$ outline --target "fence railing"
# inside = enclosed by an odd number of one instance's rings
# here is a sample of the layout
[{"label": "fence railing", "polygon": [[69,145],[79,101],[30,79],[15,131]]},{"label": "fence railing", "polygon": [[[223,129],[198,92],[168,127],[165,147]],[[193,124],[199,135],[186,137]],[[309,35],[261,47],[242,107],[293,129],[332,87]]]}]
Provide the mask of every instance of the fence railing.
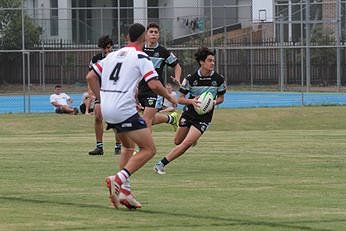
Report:
[{"label": "fence railing", "polygon": [[[269,85],[280,86],[283,80],[284,89],[288,89],[290,85],[306,86],[305,55],[304,50],[299,46],[282,49],[278,44],[272,46],[254,47],[251,49],[247,49],[232,47],[215,47],[216,57],[216,69],[225,76],[228,85]],[[1,79],[0,84],[6,84],[19,85],[23,84],[23,78],[26,83],[39,85],[52,84],[85,84],[85,75],[88,70],[88,65],[92,56],[99,51],[96,49],[84,48],[86,49],[71,49],[27,51],[22,55],[20,51],[8,53],[4,52],[0,53],[0,73]],[[337,86],[335,47],[320,47],[318,48],[311,48],[311,71],[310,84],[313,86]],[[194,59],[194,54],[198,47],[193,48],[169,48],[178,58],[183,69],[183,76],[194,71],[198,67]],[[341,69],[342,73],[346,73],[346,50],[343,46],[341,49]],[[346,76],[342,74],[341,81],[341,85],[346,84]],[[280,56],[283,51],[284,65],[281,64]],[[165,71],[165,76],[170,75],[170,68]],[[24,79],[22,69],[23,63],[25,68]]]}]

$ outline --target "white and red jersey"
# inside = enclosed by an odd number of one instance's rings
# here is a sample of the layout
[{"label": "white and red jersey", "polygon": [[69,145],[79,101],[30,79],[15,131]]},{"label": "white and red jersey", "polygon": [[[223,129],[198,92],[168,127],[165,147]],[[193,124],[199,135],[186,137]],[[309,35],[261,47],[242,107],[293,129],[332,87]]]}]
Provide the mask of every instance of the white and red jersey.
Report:
[{"label": "white and red jersey", "polygon": [[133,46],[128,46],[116,51],[109,53],[106,57],[97,63],[92,65],[93,69],[100,78],[101,82],[100,97],[101,95],[101,112],[106,122],[114,124],[122,122],[137,113],[135,96],[138,83],[143,77],[145,81],[147,81],[158,76],[158,75],[148,55],[139,49]]}]

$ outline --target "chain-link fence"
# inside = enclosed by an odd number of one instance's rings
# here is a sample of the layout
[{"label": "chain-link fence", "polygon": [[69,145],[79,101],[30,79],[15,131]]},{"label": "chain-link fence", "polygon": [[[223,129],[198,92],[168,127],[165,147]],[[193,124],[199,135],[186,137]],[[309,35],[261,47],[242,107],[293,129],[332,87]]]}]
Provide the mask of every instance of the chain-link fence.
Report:
[{"label": "chain-link fence", "polygon": [[[183,68],[183,76],[197,69],[197,64],[194,60],[194,52],[201,46],[207,46],[216,51],[216,70],[223,74],[229,87],[252,89],[266,89],[286,91],[311,91],[317,88],[329,91],[343,91],[346,83],[346,51],[345,47],[346,29],[346,0],[275,0],[273,4],[273,19],[269,21],[263,20],[253,22],[252,1],[248,0],[237,1],[233,0],[155,1],[111,1],[105,0],[96,2],[76,0],[26,1],[23,6],[20,1],[9,1],[0,8],[0,91],[8,94],[12,93],[28,95],[51,92],[51,86],[58,83],[73,92],[79,92],[86,88],[85,77],[88,63],[93,55],[98,52],[97,41],[101,35],[108,34],[113,38],[115,49],[126,45],[125,35],[129,25],[135,22],[147,23],[156,21],[161,27],[160,42],[177,56]],[[169,82],[170,69],[164,73]]]}]

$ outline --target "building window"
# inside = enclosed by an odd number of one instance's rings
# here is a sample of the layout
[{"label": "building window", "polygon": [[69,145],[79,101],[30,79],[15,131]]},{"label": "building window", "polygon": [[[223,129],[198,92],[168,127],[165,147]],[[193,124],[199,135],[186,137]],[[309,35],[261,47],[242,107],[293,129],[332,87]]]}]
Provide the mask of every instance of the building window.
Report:
[{"label": "building window", "polygon": [[50,2],[51,7],[50,14],[51,12],[50,27],[50,35],[53,36],[57,36],[58,34],[59,29],[58,18],[58,0],[51,0]]}]

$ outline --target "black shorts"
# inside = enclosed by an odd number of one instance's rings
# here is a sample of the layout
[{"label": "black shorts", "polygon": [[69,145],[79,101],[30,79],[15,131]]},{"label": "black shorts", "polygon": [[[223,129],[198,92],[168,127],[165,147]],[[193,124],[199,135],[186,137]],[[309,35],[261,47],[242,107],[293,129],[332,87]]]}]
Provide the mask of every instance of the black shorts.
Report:
[{"label": "black shorts", "polygon": [[137,113],[120,123],[114,124],[106,122],[107,123],[107,127],[106,130],[113,128],[116,129],[116,130],[118,133],[125,132],[142,129],[147,128],[147,126],[143,118]]},{"label": "black shorts", "polygon": [[59,114],[64,113],[61,107],[57,107],[55,110],[55,112]]},{"label": "black shorts", "polygon": [[157,95],[151,95],[153,96],[147,95],[141,95],[143,96],[138,96],[138,100],[140,104],[144,107],[146,107],[155,108],[155,107],[157,100]]},{"label": "black shorts", "polygon": [[[86,110],[86,106],[85,103],[83,103],[80,105],[80,109],[81,113],[85,114]],[[90,113],[94,111],[93,108],[89,108],[88,113]]]},{"label": "black shorts", "polygon": [[179,127],[189,127],[193,126],[198,129],[201,133],[202,134],[208,129],[210,122],[211,121],[204,120],[206,121],[201,120],[201,118],[194,117],[194,116],[185,111],[184,111],[181,116],[179,120]]}]

